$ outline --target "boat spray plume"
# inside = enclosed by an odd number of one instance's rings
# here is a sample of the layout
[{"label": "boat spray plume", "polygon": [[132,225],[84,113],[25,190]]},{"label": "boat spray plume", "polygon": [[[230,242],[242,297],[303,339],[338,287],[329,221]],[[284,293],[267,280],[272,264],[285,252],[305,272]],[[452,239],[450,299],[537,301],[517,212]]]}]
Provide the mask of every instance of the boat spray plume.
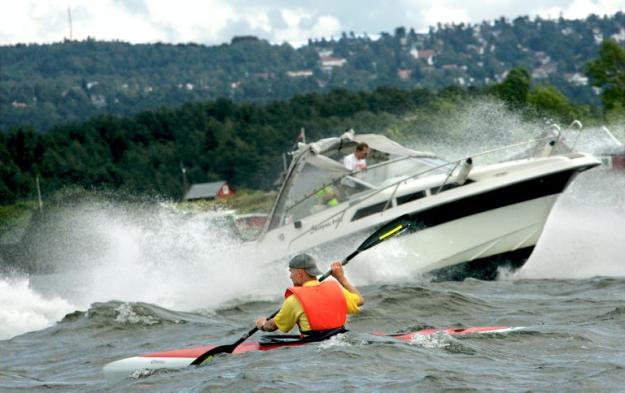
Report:
[{"label": "boat spray plume", "polygon": [[279,280],[267,281],[267,273],[271,275],[271,269],[261,268],[257,261],[262,256],[245,247],[229,228],[228,217],[218,212],[188,212],[180,210],[170,203],[156,202],[139,204],[90,200],[52,209],[42,224],[46,228],[29,247],[31,255],[37,259],[37,264],[47,266],[45,274],[33,274],[28,278],[34,289],[45,296],[57,296],[81,308],[87,309],[91,303],[112,300],[147,302],[179,310],[209,309],[226,301],[241,297],[274,295],[280,292],[289,277],[284,273],[284,283]]},{"label": "boat spray plume", "polygon": [[563,279],[580,279],[598,276],[610,276],[621,277],[625,275],[622,264],[623,246],[625,242],[625,233],[622,229],[625,225],[625,196],[622,192],[625,187],[625,173],[605,169],[581,174],[571,186],[561,197],[552,211],[543,233],[532,255],[524,267],[510,278]]}]

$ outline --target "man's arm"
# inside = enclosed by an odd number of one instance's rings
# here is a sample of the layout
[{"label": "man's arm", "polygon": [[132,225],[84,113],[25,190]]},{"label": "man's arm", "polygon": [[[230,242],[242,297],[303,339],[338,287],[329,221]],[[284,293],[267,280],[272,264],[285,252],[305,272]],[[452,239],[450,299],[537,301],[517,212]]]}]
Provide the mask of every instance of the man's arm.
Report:
[{"label": "man's arm", "polygon": [[285,299],[280,310],[275,317],[268,320],[265,318],[261,318],[257,319],[256,324],[257,328],[264,331],[272,331],[279,330],[286,333],[292,329],[297,322],[298,316],[294,306],[297,301],[295,296],[290,296],[289,298]]},{"label": "man's arm", "polygon": [[341,286],[350,292],[359,296],[358,306],[362,306],[364,303],[364,298],[358,289],[349,282],[344,273],[342,263],[338,261],[331,264],[331,273],[334,278],[339,282]]}]

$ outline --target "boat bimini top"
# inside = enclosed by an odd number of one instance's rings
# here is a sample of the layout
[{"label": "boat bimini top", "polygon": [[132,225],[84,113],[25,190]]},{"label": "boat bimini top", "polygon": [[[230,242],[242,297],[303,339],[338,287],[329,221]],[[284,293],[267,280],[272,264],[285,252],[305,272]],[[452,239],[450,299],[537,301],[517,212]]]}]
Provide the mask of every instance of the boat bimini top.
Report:
[{"label": "boat bimini top", "polygon": [[[308,144],[299,143],[297,150],[292,153],[293,159],[274,205],[268,225],[269,230],[281,225],[296,221],[311,214],[315,208],[322,208],[331,204],[319,204],[319,200],[328,194],[335,197],[339,195],[342,201],[382,188],[399,180],[432,168],[442,168],[447,162],[436,157],[433,153],[417,151],[405,147],[382,135],[372,134],[355,134],[352,129],[339,137],[327,138]],[[358,143],[366,143],[370,149],[370,154],[367,158],[368,170],[351,172],[342,163],[344,157],[353,153]]]}]

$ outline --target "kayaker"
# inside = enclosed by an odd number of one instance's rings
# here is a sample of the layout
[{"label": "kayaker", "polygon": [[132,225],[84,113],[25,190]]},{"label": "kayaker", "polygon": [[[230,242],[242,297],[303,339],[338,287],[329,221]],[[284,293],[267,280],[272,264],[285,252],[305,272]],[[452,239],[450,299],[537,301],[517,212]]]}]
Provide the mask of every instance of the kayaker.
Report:
[{"label": "kayaker", "polygon": [[294,285],[285,291],[285,299],[281,308],[273,319],[257,318],[256,325],[260,330],[272,332],[278,329],[283,333],[289,332],[296,324],[303,338],[318,340],[324,339],[334,334],[345,331],[344,326],[348,314],[355,314],[359,312],[359,307],[364,304],[364,299],[356,287],[352,285],[345,275],[341,262],[335,262],[331,264],[331,274],[336,281],[332,280],[320,282],[316,278],[323,273],[318,269],[315,259],[307,254],[301,254],[294,257],[289,263],[290,279]]}]

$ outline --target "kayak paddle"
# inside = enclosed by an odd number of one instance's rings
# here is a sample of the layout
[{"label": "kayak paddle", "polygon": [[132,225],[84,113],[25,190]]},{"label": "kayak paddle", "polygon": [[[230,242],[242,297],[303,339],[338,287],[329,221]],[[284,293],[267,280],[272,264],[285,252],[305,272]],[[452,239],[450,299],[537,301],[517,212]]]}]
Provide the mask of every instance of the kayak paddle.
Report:
[{"label": "kayak paddle", "polygon": [[[379,229],[370,236],[353,252],[342,261],[342,265],[346,265],[352,259],[360,253],[403,232],[411,226],[412,222],[409,215],[403,215],[393,220]],[[223,353],[231,353],[244,341],[259,330],[256,326],[232,344],[219,346],[213,348],[196,358],[190,365],[200,365],[207,359],[215,355]],[[319,277],[319,281],[323,281],[332,274],[330,269],[326,273]],[[267,318],[268,320],[274,317],[279,312],[279,308]]]}]

